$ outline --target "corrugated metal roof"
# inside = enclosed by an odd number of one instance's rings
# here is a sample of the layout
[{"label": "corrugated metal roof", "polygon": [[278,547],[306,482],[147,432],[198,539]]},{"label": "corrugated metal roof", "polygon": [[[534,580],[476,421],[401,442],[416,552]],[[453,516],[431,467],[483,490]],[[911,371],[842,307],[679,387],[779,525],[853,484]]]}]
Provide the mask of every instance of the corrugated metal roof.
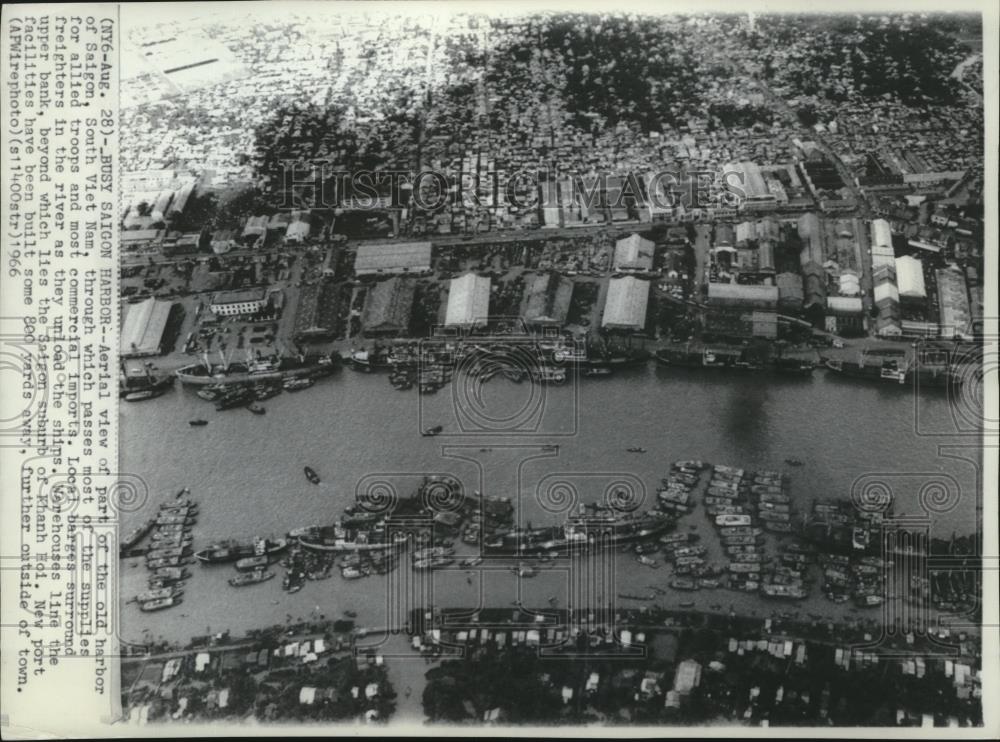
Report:
[{"label": "corrugated metal roof", "polygon": [[130,305],[123,323],[120,336],[121,340],[120,348],[123,356],[134,355],[150,355],[159,353],[163,335],[173,303],[157,301],[154,297],[137,304]]},{"label": "corrugated metal roof", "polygon": [[925,299],[926,293],[922,262],[918,259],[911,256],[904,256],[895,259],[897,282],[900,296]]},{"label": "corrugated metal roof", "polygon": [[644,238],[637,234],[633,234],[616,242],[614,265],[615,270],[636,270],[647,271],[652,269],[655,247],[653,242]]},{"label": "corrugated metal roof", "polygon": [[487,277],[480,277],[472,272],[451,281],[449,293],[445,324],[449,326],[466,326],[488,318],[491,279]]},{"label": "corrugated metal roof", "polygon": [[403,332],[408,329],[416,286],[412,280],[396,277],[378,284],[371,290],[366,304],[363,323],[365,331],[378,331]]},{"label": "corrugated metal roof", "polygon": [[390,273],[421,272],[431,270],[431,242],[417,242],[415,243],[380,244],[363,244],[358,247],[355,263],[355,273],[361,275],[367,273]]},{"label": "corrugated metal roof", "polygon": [[602,322],[603,327],[631,329],[642,329],[645,325],[650,282],[629,276],[620,278],[610,279]]}]

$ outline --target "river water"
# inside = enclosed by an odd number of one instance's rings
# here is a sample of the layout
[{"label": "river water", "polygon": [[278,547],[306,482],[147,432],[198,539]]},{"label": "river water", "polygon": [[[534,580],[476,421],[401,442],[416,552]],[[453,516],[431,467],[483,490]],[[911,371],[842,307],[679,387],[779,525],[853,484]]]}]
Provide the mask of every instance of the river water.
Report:
[{"label": "river water", "polygon": [[[674,460],[694,459],[754,469],[786,470],[798,510],[806,512],[814,498],[848,497],[858,478],[877,479],[892,488],[896,513],[921,514],[920,488],[931,476],[952,476],[959,491],[934,517],[934,535],[973,533],[976,521],[976,464],[939,455],[941,444],[975,442],[963,436],[928,435],[956,429],[954,410],[945,393],[926,393],[917,400],[907,388],[844,379],[817,370],[810,378],[770,378],[663,368],[650,364],[607,379],[583,379],[544,389],[497,378],[478,390],[462,385],[430,395],[394,391],[383,375],[345,371],[302,392],[283,394],[265,402],[267,415],[255,416],[242,409],[219,412],[182,386],[153,401],[121,405],[120,457],[122,471],[143,477],[150,493],[144,506],[124,515],[124,532],[154,513],[156,506],[187,485],[201,509],[193,532],[197,549],[217,539],[283,534],[295,526],[331,522],[355,497],[355,492],[376,482],[390,484],[400,497],[412,494],[422,474],[453,473],[471,490],[516,498],[521,523],[553,521],[567,491],[579,502],[599,501],[612,483],[626,484],[653,506],[656,488]],[[410,574],[345,581],[337,573],[290,596],[282,591],[280,577],[242,590],[228,587],[232,566],[192,566],[181,606],[147,615],[126,600],[144,589],[147,572],[140,558],[120,562],[122,637],[136,641],[159,638],[180,642],[210,631],[244,631],[300,618],[338,617],[346,610],[357,611],[360,626],[387,626],[397,605],[387,580],[409,579]],[[431,603],[442,606],[508,605],[520,599],[527,606],[566,605],[569,574],[556,566],[535,578],[518,580],[507,568],[483,568],[470,572],[457,568],[419,577]],[[719,605],[766,615],[777,608],[755,596],[716,590],[660,598],[660,602],[691,601],[700,609]],[[615,593],[648,593],[650,584],[666,587],[670,570],[645,568],[623,553],[617,563]],[[831,617],[855,610],[827,602],[816,585],[811,598],[793,609]],[[713,530],[700,507],[680,524],[705,536]],[[315,487],[302,476],[306,464],[317,470],[324,481]],[[441,436],[422,437],[421,429],[443,424]],[[193,417],[210,420],[206,427],[190,427]],[[788,467],[785,458],[801,459],[801,467]],[[645,447],[645,454],[628,453],[632,446]],[[971,447],[963,455],[978,459]]]}]

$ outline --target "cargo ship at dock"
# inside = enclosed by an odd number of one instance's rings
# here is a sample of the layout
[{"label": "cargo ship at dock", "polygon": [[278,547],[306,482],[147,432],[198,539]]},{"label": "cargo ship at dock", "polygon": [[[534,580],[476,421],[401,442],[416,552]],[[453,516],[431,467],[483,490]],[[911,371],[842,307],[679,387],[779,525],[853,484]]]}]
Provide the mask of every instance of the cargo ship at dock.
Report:
[{"label": "cargo ship at dock", "polygon": [[390,539],[384,526],[378,525],[368,528],[353,528],[340,523],[331,525],[304,529],[297,532],[297,540],[302,547],[308,550],[336,553],[385,551],[406,541],[406,535],[401,533],[394,538]]},{"label": "cargo ship at dock", "polygon": [[707,345],[699,343],[687,343],[659,349],[655,354],[656,361],[661,365],[671,367],[712,369],[745,372],[764,372],[796,376],[810,376],[817,365],[813,360],[799,355],[783,355],[753,354],[744,347],[736,347],[723,344],[715,345]]},{"label": "cargo ship at dock", "polygon": [[294,357],[249,358],[243,362],[230,362],[223,359],[221,363],[211,364],[206,356],[201,363],[194,363],[175,370],[175,375],[182,383],[195,386],[252,384],[296,378],[313,378],[332,374],[339,366],[336,355],[305,355]]},{"label": "cargo ship at dock", "polygon": [[860,351],[855,358],[829,358],[824,361],[825,368],[839,375],[891,384],[906,385],[915,383],[920,386],[930,388],[942,388],[961,383],[961,376],[949,361],[947,352],[943,351],[927,358],[922,362],[916,362],[903,348],[878,351]]}]

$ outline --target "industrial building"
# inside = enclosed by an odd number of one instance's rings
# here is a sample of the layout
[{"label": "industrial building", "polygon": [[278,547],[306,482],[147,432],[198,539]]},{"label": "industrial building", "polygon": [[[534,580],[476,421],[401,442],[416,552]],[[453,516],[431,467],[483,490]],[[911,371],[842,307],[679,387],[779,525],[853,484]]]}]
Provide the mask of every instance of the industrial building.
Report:
[{"label": "industrial building", "polygon": [[298,342],[305,342],[326,340],[338,335],[340,328],[339,308],[340,304],[340,288],[330,281],[323,280],[318,283],[305,285],[301,288],[295,314],[293,335]]},{"label": "industrial building", "polygon": [[614,270],[622,272],[648,272],[652,270],[655,250],[655,246],[653,242],[637,234],[633,234],[616,242],[614,261]]},{"label": "industrial building", "polygon": [[922,262],[918,259],[911,256],[903,256],[895,259],[896,282],[901,300],[907,300],[921,302],[927,298]]},{"label": "industrial building", "polygon": [[751,161],[743,161],[726,165],[725,174],[727,184],[741,188],[743,192],[742,208],[748,210],[756,210],[773,209],[776,205],[776,195],[770,191],[758,165]]},{"label": "industrial building", "polygon": [[413,243],[383,244],[363,244],[358,247],[354,267],[356,276],[407,274],[423,274],[431,272],[431,259],[432,247],[430,242],[417,242]]},{"label": "industrial building", "polygon": [[548,273],[534,276],[528,280],[522,301],[522,316],[526,323],[536,325],[561,326],[566,322],[573,291],[573,282],[557,273]]},{"label": "industrial building", "polygon": [[158,355],[162,353],[163,339],[173,305],[171,302],[159,301],[153,297],[139,303],[129,305],[120,331],[120,353],[123,358],[133,358]]},{"label": "industrial building", "polygon": [[803,304],[803,281],[802,276],[797,273],[789,272],[784,272],[775,275],[775,282],[778,289],[778,305],[783,309],[791,311],[796,311],[802,308]]},{"label": "industrial building", "polygon": [[761,285],[749,285],[730,283],[708,283],[708,300],[710,304],[717,306],[732,306],[765,309],[776,309],[779,298],[779,290],[777,286]]},{"label": "industrial building", "polygon": [[602,327],[610,329],[632,330],[637,331],[645,327],[650,284],[648,281],[629,276],[610,279],[603,315]]},{"label": "industrial building", "polygon": [[393,277],[388,280],[377,283],[368,291],[363,317],[363,330],[366,335],[402,335],[408,332],[416,287],[414,280],[401,277]]},{"label": "industrial building", "polygon": [[219,292],[213,295],[210,300],[210,309],[215,315],[230,316],[250,316],[262,312],[267,304],[267,291],[263,288],[249,289]]},{"label": "industrial building", "polygon": [[937,288],[939,311],[940,336],[946,338],[971,338],[971,311],[969,303],[965,276],[960,271],[949,269],[940,269],[935,272]]},{"label": "industrial building", "polygon": [[449,327],[469,327],[479,322],[484,322],[488,319],[491,282],[490,277],[482,277],[472,273],[451,280],[446,311],[445,325]]},{"label": "industrial building", "polygon": [[864,329],[864,316],[862,299],[858,296],[832,296],[827,298],[826,331],[841,335],[857,335],[862,333]]}]

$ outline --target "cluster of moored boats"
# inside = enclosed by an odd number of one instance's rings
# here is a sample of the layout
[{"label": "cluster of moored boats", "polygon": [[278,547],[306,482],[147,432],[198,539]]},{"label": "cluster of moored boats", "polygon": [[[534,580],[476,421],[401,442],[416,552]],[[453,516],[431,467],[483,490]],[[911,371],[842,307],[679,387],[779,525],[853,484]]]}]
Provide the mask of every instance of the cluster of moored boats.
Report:
[{"label": "cluster of moored boats", "polygon": [[583,350],[560,340],[532,340],[518,337],[510,340],[496,338],[442,345],[412,343],[383,346],[377,344],[371,349],[353,350],[349,356],[351,366],[360,371],[389,370],[389,382],[398,390],[404,391],[416,387],[421,394],[434,393],[450,382],[457,368],[482,385],[498,377],[516,383],[526,382],[560,385],[566,383],[572,369],[584,377],[609,377],[616,367],[645,361],[650,356],[646,353],[597,354],[591,357]]},{"label": "cluster of moored boats", "polygon": [[134,597],[141,610],[146,612],[157,611],[172,607],[180,603],[185,579],[190,575],[186,567],[192,552],[192,537],[190,531],[197,517],[197,504],[186,496],[189,492],[185,487],[173,500],[161,505],[155,517],[148,520],[121,539],[120,549],[123,556],[144,553],[146,565],[150,572],[147,591]]},{"label": "cluster of moored boats", "polygon": [[[214,402],[216,411],[222,411],[242,407],[255,414],[262,415],[267,411],[259,403],[278,395],[283,391],[294,392],[309,388],[315,383],[312,378],[302,377],[291,377],[283,380],[269,381],[262,381],[250,384],[238,383],[227,383],[207,385],[197,390],[196,395],[207,401]],[[192,420],[191,425],[205,425],[205,420]]]},{"label": "cluster of moored boats", "polygon": [[227,580],[232,587],[244,587],[262,583],[274,578],[276,573],[268,569],[275,557],[288,548],[289,540],[285,538],[274,539],[259,537],[249,542],[230,540],[216,542],[194,553],[195,558],[203,564],[233,564],[237,574]]}]

